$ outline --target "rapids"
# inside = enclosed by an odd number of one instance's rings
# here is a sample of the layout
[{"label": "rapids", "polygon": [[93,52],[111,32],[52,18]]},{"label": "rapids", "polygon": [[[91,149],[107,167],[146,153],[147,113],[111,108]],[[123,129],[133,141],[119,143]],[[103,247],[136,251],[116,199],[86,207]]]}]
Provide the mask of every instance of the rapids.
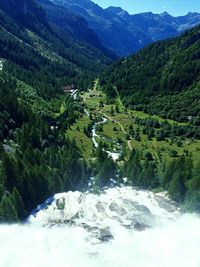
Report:
[{"label": "rapids", "polygon": [[0,266],[3,267],[56,267],[134,267],[200,267],[200,218],[196,215],[182,214],[176,204],[169,200],[164,193],[157,194],[147,191],[142,191],[129,187],[117,187],[102,191],[100,195],[94,195],[90,193],[71,192],[58,194],[51,198],[41,205],[31,214],[23,225],[0,225]]},{"label": "rapids", "polygon": [[[95,123],[94,124],[92,128],[92,137],[91,137],[93,144],[94,148],[98,148],[99,144],[98,145],[97,139],[100,139],[105,140],[105,138],[104,137],[100,137],[96,132],[96,129],[97,125],[105,124],[107,122],[107,118],[102,117],[102,120]],[[112,151],[104,150],[108,155],[111,158],[115,161],[118,160],[121,154],[121,152]],[[86,109],[84,109],[85,114],[89,117],[90,116],[90,112]],[[118,143],[116,147],[119,149],[119,146]],[[115,149],[116,151],[116,148]]]}]

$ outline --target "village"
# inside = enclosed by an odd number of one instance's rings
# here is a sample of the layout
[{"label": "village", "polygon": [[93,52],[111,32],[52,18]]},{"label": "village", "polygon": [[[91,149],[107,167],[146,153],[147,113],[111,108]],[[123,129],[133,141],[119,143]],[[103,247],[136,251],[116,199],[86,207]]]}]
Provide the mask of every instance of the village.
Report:
[{"label": "village", "polygon": [[72,84],[73,85],[69,85],[63,86],[63,91],[65,94],[69,94],[74,98],[72,99],[76,100],[80,89],[78,89],[78,87],[76,85]]}]

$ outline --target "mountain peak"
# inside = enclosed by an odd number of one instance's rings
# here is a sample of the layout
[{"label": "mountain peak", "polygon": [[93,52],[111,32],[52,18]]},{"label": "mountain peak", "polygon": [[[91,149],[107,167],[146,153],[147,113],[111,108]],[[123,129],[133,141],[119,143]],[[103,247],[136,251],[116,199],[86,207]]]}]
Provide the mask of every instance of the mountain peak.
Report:
[{"label": "mountain peak", "polygon": [[164,13],[160,13],[160,16],[172,16],[166,11],[162,12]]},{"label": "mountain peak", "polygon": [[166,11],[164,12],[159,14],[160,17],[167,20],[168,19],[173,19],[174,17],[167,12]]},{"label": "mountain peak", "polygon": [[115,14],[125,11],[120,7],[117,7],[111,6],[107,8],[104,10],[110,13]]},{"label": "mountain peak", "polygon": [[197,12],[188,12],[187,15],[184,16],[190,17],[199,16],[200,14]]},{"label": "mountain peak", "polygon": [[131,15],[120,7],[111,6],[105,9],[102,8],[90,0],[51,0],[55,4],[66,8],[76,13],[85,18],[90,28],[94,30],[103,45],[119,56],[126,56],[139,50],[143,47],[155,41],[164,39],[178,35],[183,31],[192,27],[199,23],[199,18],[191,15],[185,18],[176,18],[165,12],[161,14],[155,14],[151,12],[147,12],[138,14],[133,14]]}]

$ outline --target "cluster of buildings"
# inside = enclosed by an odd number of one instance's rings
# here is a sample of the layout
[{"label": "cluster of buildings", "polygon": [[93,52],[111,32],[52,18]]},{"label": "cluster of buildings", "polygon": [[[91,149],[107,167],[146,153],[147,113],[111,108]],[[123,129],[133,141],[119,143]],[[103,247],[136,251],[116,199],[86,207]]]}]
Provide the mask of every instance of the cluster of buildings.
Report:
[{"label": "cluster of buildings", "polygon": [[63,92],[66,94],[70,94],[75,100],[77,98],[79,90],[74,84],[71,85],[63,86]]}]

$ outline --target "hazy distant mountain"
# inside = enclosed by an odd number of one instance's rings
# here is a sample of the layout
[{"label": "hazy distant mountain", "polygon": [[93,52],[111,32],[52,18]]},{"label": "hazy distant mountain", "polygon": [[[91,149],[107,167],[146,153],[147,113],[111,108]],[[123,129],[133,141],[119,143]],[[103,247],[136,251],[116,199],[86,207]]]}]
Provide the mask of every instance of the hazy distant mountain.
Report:
[{"label": "hazy distant mountain", "polygon": [[116,59],[116,55],[113,54],[113,53],[103,46],[100,40],[96,34],[89,26],[87,21],[81,16],[61,6],[57,6],[53,4],[50,0],[35,0],[38,4],[42,6],[46,14],[49,23],[58,28],[59,28],[59,31],[62,31],[64,35],[68,36],[74,40],[80,42],[85,42],[85,43],[102,51],[104,54],[113,59]]},{"label": "hazy distant mountain", "polygon": [[128,55],[157,40],[166,39],[166,38],[179,35],[183,31],[192,27],[200,23],[200,14],[196,13],[189,13],[185,16],[178,17],[174,17],[165,12],[161,14],[154,14],[150,12],[132,15],[118,7],[110,7],[106,9],[101,8],[96,4],[89,0],[50,0],[56,4],[65,7],[72,11],[77,13],[84,17],[98,36],[104,46],[120,56]]}]

